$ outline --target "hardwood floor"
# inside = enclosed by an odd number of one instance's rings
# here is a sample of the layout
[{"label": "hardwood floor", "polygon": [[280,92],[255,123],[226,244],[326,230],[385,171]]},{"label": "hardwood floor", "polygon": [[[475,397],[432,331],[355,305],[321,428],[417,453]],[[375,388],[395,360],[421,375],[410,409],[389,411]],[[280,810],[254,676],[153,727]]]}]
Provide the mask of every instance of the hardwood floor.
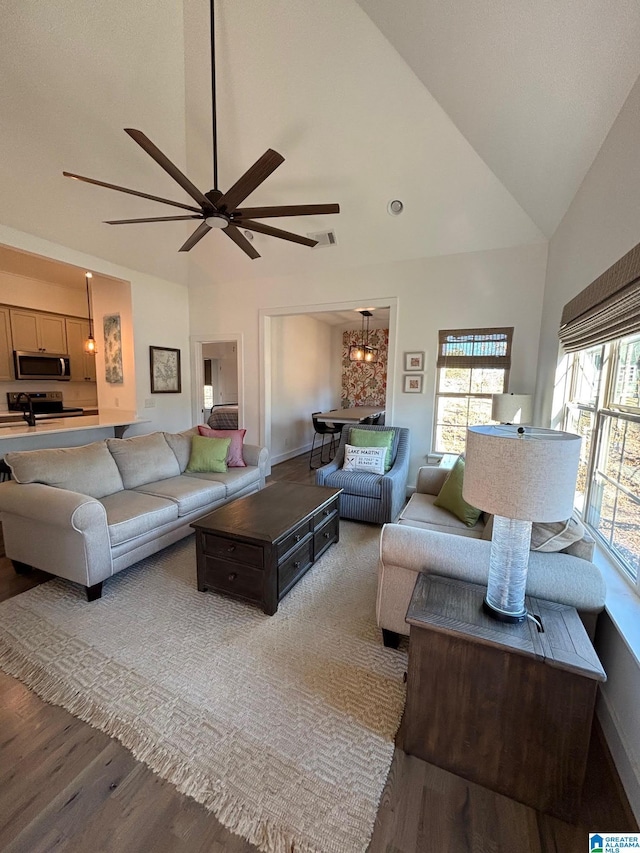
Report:
[{"label": "hardwood floor", "polygon": [[[0,850],[9,853],[36,853],[42,851],[137,853],[249,853],[257,849],[228,831],[204,808],[180,793],[137,761],[120,744],[57,707],[48,705],[17,681],[0,672]],[[576,826],[540,813],[404,753],[397,747],[382,798],[369,853],[584,853],[588,848],[588,832],[601,830],[629,832],[638,830],[597,725],[592,736],[582,805]],[[16,576],[9,560],[0,557],[0,599],[11,597],[48,578],[45,573]],[[306,455],[274,467],[271,479],[314,483]]]}]

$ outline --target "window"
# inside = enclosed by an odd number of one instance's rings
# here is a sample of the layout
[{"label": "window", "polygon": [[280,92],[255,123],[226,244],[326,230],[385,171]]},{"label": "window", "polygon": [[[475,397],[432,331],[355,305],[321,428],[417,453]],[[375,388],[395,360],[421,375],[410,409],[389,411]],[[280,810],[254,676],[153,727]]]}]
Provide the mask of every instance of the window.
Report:
[{"label": "window", "polygon": [[440,331],[437,366],[434,444],[434,452],[464,452],[467,426],[491,422],[492,394],[506,392],[508,385],[513,327],[503,328],[452,330]]},{"label": "window", "polygon": [[581,435],[583,439],[575,503],[585,522],[632,580],[638,583],[640,571],[640,334],[635,334],[614,342],[575,352],[569,356],[569,377],[563,428]]}]

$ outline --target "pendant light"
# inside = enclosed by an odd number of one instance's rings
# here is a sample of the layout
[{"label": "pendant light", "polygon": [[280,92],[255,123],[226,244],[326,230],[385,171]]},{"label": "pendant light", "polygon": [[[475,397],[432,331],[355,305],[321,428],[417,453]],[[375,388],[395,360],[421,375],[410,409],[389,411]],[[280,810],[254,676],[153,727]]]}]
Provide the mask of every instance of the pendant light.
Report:
[{"label": "pendant light", "polygon": [[[354,361],[368,363],[375,363],[378,359],[378,349],[369,345],[369,321],[373,312],[366,310],[358,312],[362,315],[361,334],[361,343],[350,346],[349,355],[349,360]],[[365,328],[365,317],[366,319],[366,331]]]},{"label": "pendant light", "polygon": [[85,277],[87,298],[89,327],[89,333],[88,337],[84,342],[84,350],[86,353],[95,355],[96,351],[96,342],[93,335],[93,324],[91,314],[91,310],[89,292],[89,281],[92,277],[92,272],[86,272]]}]

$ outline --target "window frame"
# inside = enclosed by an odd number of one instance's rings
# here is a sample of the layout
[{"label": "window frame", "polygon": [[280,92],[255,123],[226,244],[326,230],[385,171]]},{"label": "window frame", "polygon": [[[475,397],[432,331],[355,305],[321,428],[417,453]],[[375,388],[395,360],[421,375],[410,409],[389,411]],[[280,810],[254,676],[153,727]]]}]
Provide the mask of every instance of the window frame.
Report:
[{"label": "window frame", "polygon": [[614,398],[619,367],[621,343],[630,338],[635,338],[638,334],[632,334],[621,339],[601,345],[602,355],[597,393],[592,405],[574,398],[577,394],[580,357],[594,347],[590,347],[567,354],[570,376],[563,403],[562,428],[572,431],[571,418],[575,416],[575,412],[586,411],[593,414],[593,427],[589,452],[586,459],[586,481],[583,505],[575,507],[583,522],[596,541],[606,552],[618,570],[640,596],[640,566],[636,567],[626,560],[614,540],[616,523],[614,512],[610,534],[608,538],[594,525],[602,506],[597,493],[602,487],[602,483],[608,483],[615,491],[615,508],[621,494],[640,505],[640,489],[638,495],[633,494],[619,479],[612,478],[602,466],[603,455],[608,449],[607,437],[613,420],[630,422],[640,426],[640,406],[615,403]]},{"label": "window frame", "polygon": [[[511,363],[511,355],[514,327],[488,327],[464,329],[444,330],[439,331],[438,360],[437,358],[431,445],[431,453],[436,454],[456,452],[450,449],[438,447],[439,423],[438,417],[440,398],[446,398],[467,400],[467,418],[465,424],[459,426],[465,429],[469,426],[469,409],[474,400],[490,400],[495,393],[508,393]],[[453,361],[467,362],[464,364],[447,364],[447,357],[443,352],[447,336],[472,337],[474,344],[494,334],[505,335],[506,349],[504,356],[488,355],[452,356]],[[485,393],[481,392],[471,392],[474,369],[503,370],[502,389]],[[469,370],[469,393],[448,391],[444,393],[441,389],[444,373],[448,367],[457,367]],[[503,360],[503,364],[498,363]]]}]

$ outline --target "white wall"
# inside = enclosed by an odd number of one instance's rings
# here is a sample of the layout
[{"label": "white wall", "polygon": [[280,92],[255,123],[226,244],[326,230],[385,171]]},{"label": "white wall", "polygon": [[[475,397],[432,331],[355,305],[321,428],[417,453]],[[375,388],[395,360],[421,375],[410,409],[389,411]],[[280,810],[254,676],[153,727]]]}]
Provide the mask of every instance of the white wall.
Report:
[{"label": "white wall", "polygon": [[[638,161],[638,140],[640,136],[640,80],[635,86],[567,213],[550,244],[538,367],[537,399],[540,422],[546,424],[555,423],[557,413],[552,412],[553,384],[559,349],[557,336],[562,308],[568,301],[635,245],[640,237],[640,169]],[[609,678],[602,690],[602,700],[599,711],[611,750],[636,817],[640,820],[640,649],[632,653],[608,616],[604,614],[597,649]],[[640,603],[635,599],[636,621],[640,612]]]},{"label": "white wall", "polygon": [[[133,339],[135,382],[135,411],[150,422],[129,428],[127,436],[156,430],[177,431],[191,426],[189,338],[188,300],[185,286],[117,265],[110,262],[5,226],[0,224],[0,243],[91,270],[96,277],[108,276],[131,284],[131,333]],[[182,356],[182,394],[150,394],[149,345],[180,348]],[[46,302],[36,307],[46,309]],[[99,327],[95,337],[100,340]]]},{"label": "white wall", "polygon": [[39,310],[46,310],[65,315],[88,317],[86,291],[73,287],[67,287],[0,270],[0,303],[12,305]]},{"label": "white wall", "polygon": [[[431,444],[436,349],[439,329],[504,325],[515,326],[511,386],[522,393],[534,392],[538,343],[546,263],[546,245],[537,244],[522,247],[414,260],[257,281],[248,280],[232,287],[213,286],[200,266],[193,266],[189,296],[192,335],[214,333],[221,336],[233,329],[244,333],[245,417],[248,441],[259,441],[260,388],[261,346],[259,339],[259,311],[277,307],[343,303],[348,299],[367,304],[370,300],[398,298],[397,340],[390,343],[388,380],[393,374],[395,385],[390,414],[395,425],[410,427],[412,440],[410,482],[414,483],[418,466],[425,463]],[[402,394],[402,352],[414,350],[426,351],[425,394]]]},{"label": "white wall", "polygon": [[300,316],[285,316],[271,318],[271,465],[297,455],[309,449],[314,433],[311,418],[312,412],[325,411],[333,407],[334,400],[331,327],[310,317]]}]

